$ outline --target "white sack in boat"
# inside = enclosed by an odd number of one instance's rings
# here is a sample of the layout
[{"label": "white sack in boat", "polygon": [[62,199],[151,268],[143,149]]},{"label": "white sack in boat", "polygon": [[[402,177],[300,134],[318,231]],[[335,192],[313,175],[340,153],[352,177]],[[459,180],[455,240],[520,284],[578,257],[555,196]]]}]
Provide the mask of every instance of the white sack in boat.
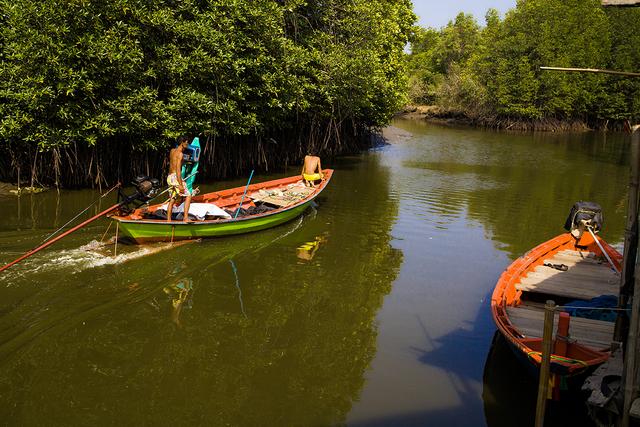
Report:
[{"label": "white sack in boat", "polygon": [[[225,211],[216,205],[211,203],[191,203],[189,210],[189,214],[195,216],[201,220],[208,216],[213,216],[225,218],[231,218],[231,216]],[[173,207],[173,213],[184,213],[184,203]],[[169,204],[165,204],[158,208],[166,212]]]}]

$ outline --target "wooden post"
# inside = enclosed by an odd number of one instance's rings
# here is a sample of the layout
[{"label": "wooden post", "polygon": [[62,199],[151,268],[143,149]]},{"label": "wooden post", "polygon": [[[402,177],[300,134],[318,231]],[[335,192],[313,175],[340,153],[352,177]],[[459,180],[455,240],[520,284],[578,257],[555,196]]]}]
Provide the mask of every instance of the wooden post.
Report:
[{"label": "wooden post", "polygon": [[[623,427],[628,427],[630,420],[630,412],[631,406],[635,398],[639,396],[639,391],[637,358],[639,341],[637,336],[640,332],[640,275],[636,274],[634,282],[632,310],[627,340],[625,348],[624,369],[623,376],[624,392],[623,411],[620,425]],[[640,137],[640,130],[636,128],[632,135],[632,139],[638,144]],[[635,272],[640,271],[640,258],[636,261]],[[636,239],[635,245],[639,244]]]},{"label": "wooden post", "polygon": [[114,245],[114,259],[117,255],[117,247],[118,239],[119,225],[119,221],[117,221],[116,224],[115,238]]},{"label": "wooden post", "polygon": [[552,351],[555,305],[555,301],[547,300],[545,306],[544,324],[542,346],[542,357],[540,369],[537,401],[535,427],[543,427],[547,399],[549,390],[550,368],[551,355]]},{"label": "wooden post", "polygon": [[[619,301],[619,308],[625,308],[633,289],[635,265],[637,251],[638,229],[638,193],[640,178],[640,131],[632,132],[631,147],[631,174],[629,186],[627,223],[625,230],[625,238],[622,271],[620,280]],[[621,311],[616,318],[614,337],[614,342],[622,342],[628,334],[628,317]]]},{"label": "wooden post", "polygon": [[556,333],[556,344],[554,350],[554,354],[561,356],[567,356],[569,340],[570,314],[566,312],[560,312],[558,321],[559,320]]}]

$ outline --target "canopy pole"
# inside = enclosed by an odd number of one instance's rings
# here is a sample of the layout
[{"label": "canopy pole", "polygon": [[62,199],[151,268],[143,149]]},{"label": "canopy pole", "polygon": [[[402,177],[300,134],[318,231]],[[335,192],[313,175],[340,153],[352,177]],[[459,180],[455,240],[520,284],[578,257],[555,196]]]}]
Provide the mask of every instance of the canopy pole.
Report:
[{"label": "canopy pole", "polygon": [[574,72],[593,73],[604,74],[617,75],[629,77],[640,77],[640,73],[634,72],[626,72],[620,71],[599,69],[585,68],[577,68],[557,67],[553,67],[541,66],[540,68],[541,70],[556,71]]}]

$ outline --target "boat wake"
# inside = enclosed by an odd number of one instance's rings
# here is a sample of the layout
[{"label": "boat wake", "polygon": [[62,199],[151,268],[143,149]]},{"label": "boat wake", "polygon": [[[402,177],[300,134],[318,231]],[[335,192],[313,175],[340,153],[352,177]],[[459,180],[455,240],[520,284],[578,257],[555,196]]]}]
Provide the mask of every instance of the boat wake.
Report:
[{"label": "boat wake", "polygon": [[[52,251],[28,259],[21,263],[21,267],[4,273],[4,277],[8,286],[17,279],[44,272],[67,271],[72,275],[94,268],[121,264],[190,243],[199,242],[201,240],[186,240],[170,243],[165,242],[142,245],[117,245],[117,255],[114,256],[115,245],[113,240],[102,242],[95,239],[77,248]],[[303,223],[305,215],[301,215],[287,230],[266,243],[250,248],[256,252],[284,238],[298,230]]]},{"label": "boat wake", "polygon": [[64,270],[71,270],[69,274],[76,274],[89,269],[111,265],[117,265],[180,246],[183,242],[167,243],[159,243],[140,246],[130,246],[118,245],[118,255],[113,256],[114,248],[113,243],[104,243],[93,239],[88,243],[77,248],[54,251],[40,257],[35,257],[24,262],[21,268],[10,272],[7,279],[17,278],[44,271],[48,272]]}]

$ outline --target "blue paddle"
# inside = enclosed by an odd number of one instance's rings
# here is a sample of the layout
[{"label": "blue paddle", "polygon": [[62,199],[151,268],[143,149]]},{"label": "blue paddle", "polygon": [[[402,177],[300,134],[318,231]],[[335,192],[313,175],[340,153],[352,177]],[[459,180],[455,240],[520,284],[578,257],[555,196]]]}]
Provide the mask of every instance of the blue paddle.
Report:
[{"label": "blue paddle", "polygon": [[236,219],[239,213],[243,203],[245,197],[249,186],[253,176],[254,172],[254,170],[252,170],[246,186],[242,197],[240,205],[236,211],[235,216],[234,214],[234,219]]}]

